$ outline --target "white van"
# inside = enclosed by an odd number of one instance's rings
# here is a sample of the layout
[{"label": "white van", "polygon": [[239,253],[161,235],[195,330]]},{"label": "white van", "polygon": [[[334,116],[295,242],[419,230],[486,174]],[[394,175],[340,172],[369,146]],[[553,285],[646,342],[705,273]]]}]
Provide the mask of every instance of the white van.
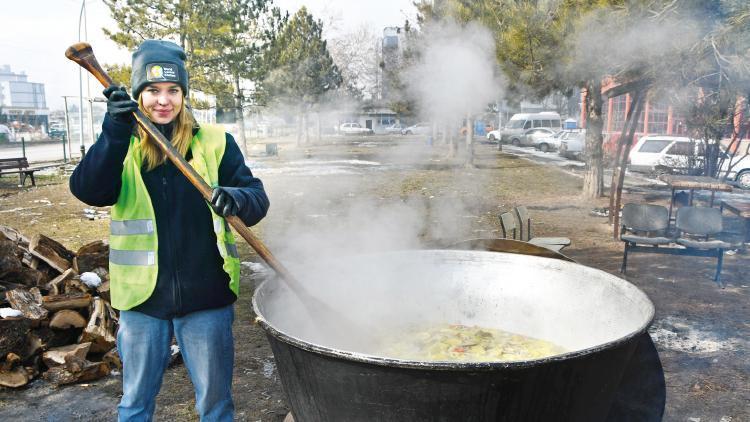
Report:
[{"label": "white van", "polygon": [[556,132],[561,130],[562,125],[560,115],[555,112],[542,112],[538,113],[524,113],[514,114],[500,133],[500,141],[518,144],[521,140],[522,136],[526,130],[541,127],[551,129]]},{"label": "white van", "polygon": [[654,135],[641,137],[629,152],[628,168],[633,171],[640,172],[684,172],[691,168],[701,168],[705,155],[703,142],[685,137]]}]

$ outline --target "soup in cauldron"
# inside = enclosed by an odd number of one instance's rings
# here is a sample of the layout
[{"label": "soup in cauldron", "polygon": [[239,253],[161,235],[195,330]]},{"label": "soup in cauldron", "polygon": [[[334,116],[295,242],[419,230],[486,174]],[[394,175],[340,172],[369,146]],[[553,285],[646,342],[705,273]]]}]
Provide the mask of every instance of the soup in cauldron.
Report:
[{"label": "soup in cauldron", "polygon": [[382,340],[381,354],[396,359],[428,361],[455,361],[478,362],[515,361],[537,359],[564,353],[565,349],[550,342],[501,330],[456,324],[411,328],[396,339],[391,338]]}]

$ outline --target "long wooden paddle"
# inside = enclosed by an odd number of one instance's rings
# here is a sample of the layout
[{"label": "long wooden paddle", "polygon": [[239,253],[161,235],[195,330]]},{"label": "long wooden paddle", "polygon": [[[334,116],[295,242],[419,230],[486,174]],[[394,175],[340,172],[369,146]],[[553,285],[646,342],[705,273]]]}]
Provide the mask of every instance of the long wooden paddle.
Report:
[{"label": "long wooden paddle", "polygon": [[[258,239],[239,217],[230,216],[225,218],[230,224],[260,256],[287,284],[294,293],[308,305],[313,304],[318,305],[320,310],[327,310],[331,307],[324,304],[318,299],[311,295],[299,281],[277,260],[260,239]],[[194,169],[185,160],[166,137],[160,132],[143,112],[139,109],[133,113],[137,122],[149,135],[155,139],[158,146],[179,170],[196,188],[207,201],[211,202],[212,189]],[[106,72],[101,68],[90,44],[81,42],[71,45],[65,52],[66,57],[75,62],[88,71],[106,88],[115,83]]]}]

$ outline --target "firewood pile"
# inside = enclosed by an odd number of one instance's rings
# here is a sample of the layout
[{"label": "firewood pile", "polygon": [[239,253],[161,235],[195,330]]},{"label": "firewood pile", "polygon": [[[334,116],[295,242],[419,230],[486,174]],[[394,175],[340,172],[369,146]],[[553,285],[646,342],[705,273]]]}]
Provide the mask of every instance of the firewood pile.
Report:
[{"label": "firewood pile", "polygon": [[121,370],[121,365],[115,346],[115,335],[119,317],[110,305],[109,292],[108,263],[109,245],[102,241],[91,242],[74,253],[47,236],[37,235],[30,239],[10,227],[0,226],[0,387],[21,387],[39,375],[54,384],[61,385],[97,379],[107,375],[113,370]]}]

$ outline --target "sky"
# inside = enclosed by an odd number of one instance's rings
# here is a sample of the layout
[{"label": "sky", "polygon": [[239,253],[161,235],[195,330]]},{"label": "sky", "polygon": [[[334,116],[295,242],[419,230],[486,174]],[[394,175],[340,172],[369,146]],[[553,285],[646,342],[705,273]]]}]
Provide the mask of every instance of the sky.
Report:
[{"label": "sky", "polygon": [[[79,66],[65,58],[64,53],[67,47],[79,40],[79,22],[82,0],[2,0],[2,21],[0,28],[0,65],[10,65],[12,72],[26,74],[30,82],[44,83],[48,108],[54,110],[63,108],[63,96],[79,96]],[[377,2],[366,0],[276,0],[274,4],[293,13],[303,5],[307,6],[309,12],[329,26],[326,37],[353,29],[365,24],[370,26],[378,33],[386,26],[402,25],[405,19],[413,20],[415,11],[410,0],[381,0]],[[117,28],[102,0],[86,0],[86,19],[81,21],[81,38],[90,43],[100,63],[130,63],[130,53],[114,44],[102,32],[102,27]],[[87,88],[87,72],[83,70],[83,96],[101,96],[101,85],[94,79],[90,77]]]}]

